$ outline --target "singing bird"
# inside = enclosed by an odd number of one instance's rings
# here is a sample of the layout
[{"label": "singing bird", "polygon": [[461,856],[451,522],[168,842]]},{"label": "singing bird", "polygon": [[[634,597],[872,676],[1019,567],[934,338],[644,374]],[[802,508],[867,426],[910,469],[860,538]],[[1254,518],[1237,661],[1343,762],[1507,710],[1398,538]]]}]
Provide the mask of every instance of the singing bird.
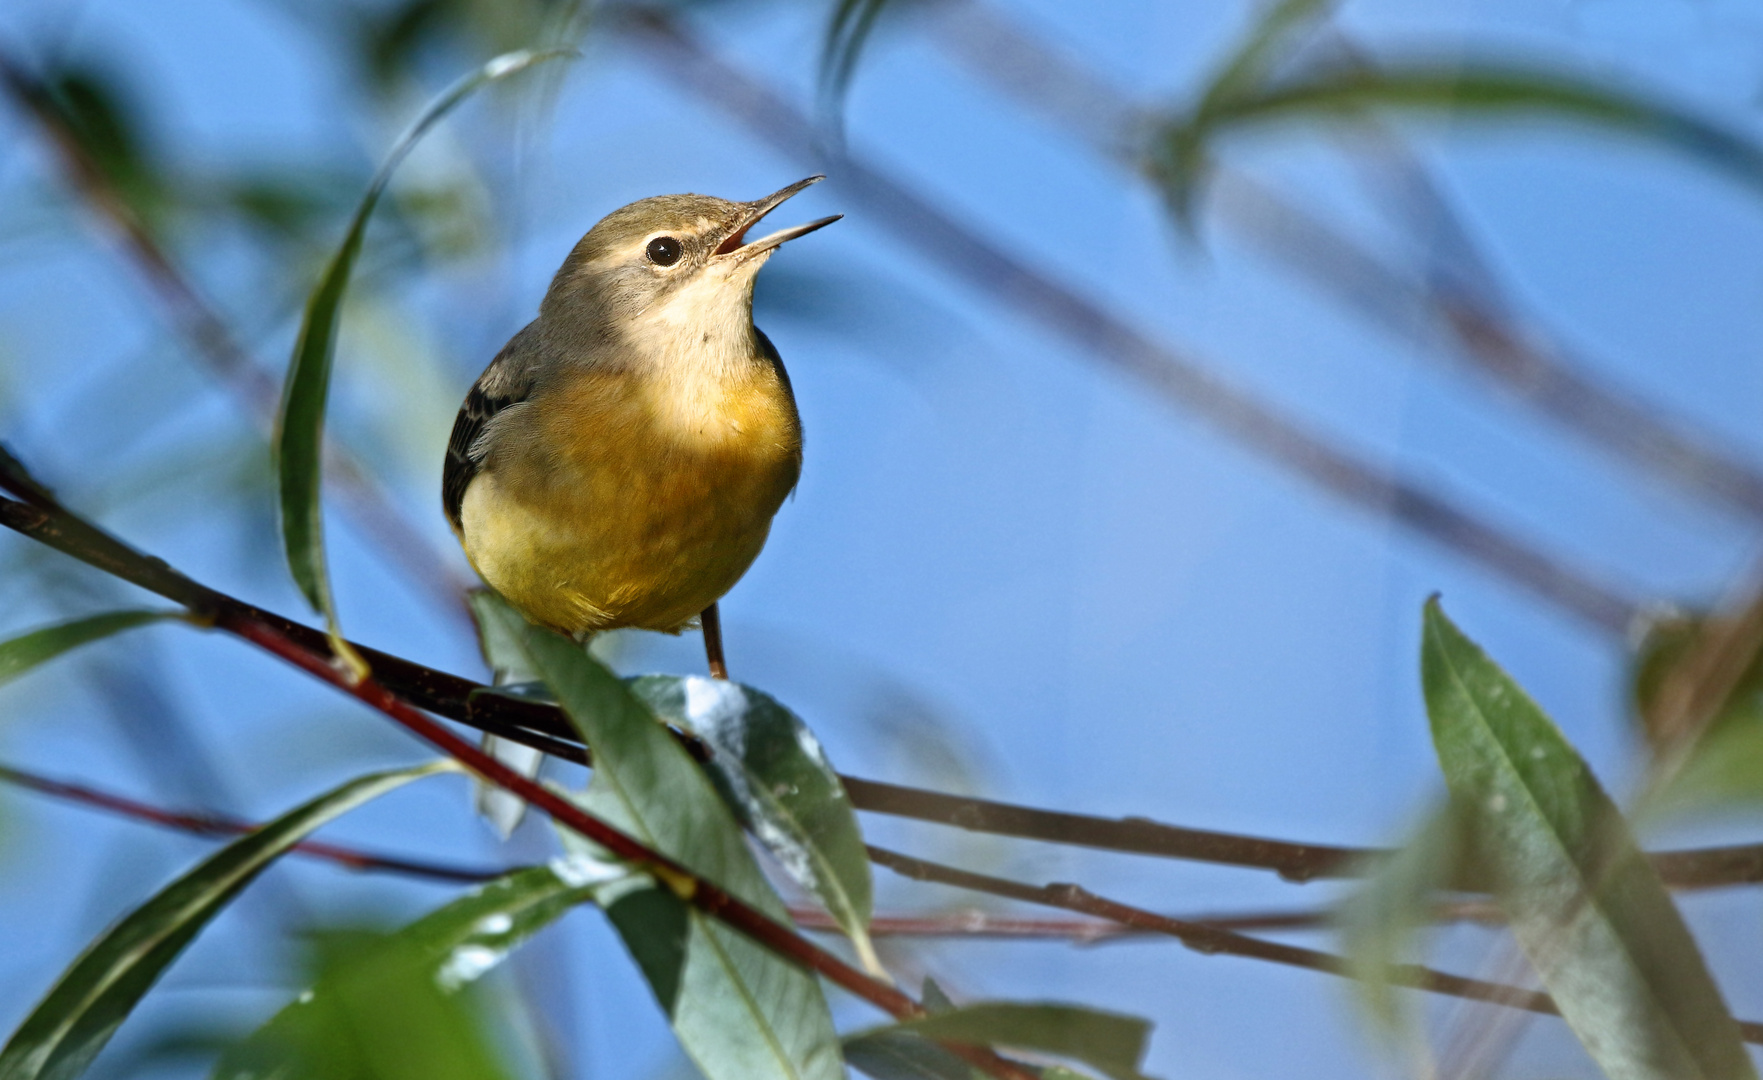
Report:
[{"label": "singing bird", "polygon": [[532,621],[584,640],[597,631],[627,627],[677,633],[701,618],[712,675],[726,677],[715,605],[758,557],[778,508],[797,483],[802,459],[801,425],[787,374],[777,350],[752,321],[755,275],[780,245],[838,220],[834,215],[747,241],[747,231],[786,200],[824,177],[815,175],[751,203],[689,194],[645,198],[606,215],[575,245],[550,283],[536,319],[513,336],[469,391],[452,430],[443,475],[443,507],[471,563],[486,583]]}]

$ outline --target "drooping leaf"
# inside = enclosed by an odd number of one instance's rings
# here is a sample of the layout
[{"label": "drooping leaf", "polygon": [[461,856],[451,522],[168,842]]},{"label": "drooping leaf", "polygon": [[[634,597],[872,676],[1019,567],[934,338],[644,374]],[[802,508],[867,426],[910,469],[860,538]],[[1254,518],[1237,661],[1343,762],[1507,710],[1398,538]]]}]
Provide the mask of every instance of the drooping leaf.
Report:
[{"label": "drooping leaf", "polygon": [[[388,968],[377,973],[327,953],[313,986],[242,1043],[230,1049],[213,1071],[214,1080],[242,1080],[269,1075],[325,1079],[390,1075],[360,1072],[359,1065],[375,1058],[372,1044],[401,1042],[406,1037],[391,1026],[386,1011],[413,1014],[409,1028],[426,1032],[416,1053],[400,1059],[401,1076],[420,1077],[499,1075],[482,1071],[487,1056],[460,1007],[430,998],[455,993],[484,976],[524,942],[575,906],[592,899],[593,885],[562,875],[549,866],[517,870],[477,888],[381,940],[371,942],[372,962]],[[403,1009],[361,1011],[357,991],[376,982],[388,983],[392,1000],[404,1003]],[[473,1071],[454,1073],[447,1071],[464,1065]],[[443,1021],[458,1031],[440,1031]]]},{"label": "drooping leaf", "polygon": [[398,934],[386,936],[360,931],[327,933],[315,941],[312,988],[245,1042],[229,1049],[211,1075],[214,1080],[459,1080],[508,1080],[512,1075],[493,1048],[478,995],[457,992],[437,975],[434,959],[418,944]]},{"label": "drooping leaf", "polygon": [[335,652],[358,677],[366,675],[366,664],[340,637],[324,554],[321,500],[321,473],[324,421],[341,310],[350,275],[362,246],[367,223],[395,168],[432,126],[479,88],[566,53],[554,50],[545,52],[519,51],[496,57],[440,95],[398,141],[370,183],[337,250],[307,302],[285,381],[275,440],[284,548],[294,580],[314,609],[325,616]]},{"label": "drooping leaf", "polygon": [[80,1074],[163,972],[208,923],[268,865],[317,828],[356,807],[411,780],[456,767],[449,761],[362,776],[298,807],[224,847],[144,903],[93,942],[67,970],[0,1051],[0,1080],[70,1080]]},{"label": "drooping leaf", "polygon": [[1460,813],[1450,804],[1430,814],[1411,840],[1398,850],[1373,862],[1357,889],[1336,909],[1335,920],[1357,996],[1376,1029],[1397,1046],[1411,1046],[1419,1036],[1400,990],[1388,977],[1392,966],[1414,962],[1408,951],[1414,939],[1431,924],[1431,913],[1441,894],[1455,881],[1473,876],[1466,863],[1471,856]]},{"label": "drooping leaf", "polygon": [[[486,617],[482,610],[490,594],[488,590],[473,590],[467,597],[478,629],[480,649],[492,672],[492,682],[497,694],[532,700],[536,694],[549,701],[549,691],[527,663],[518,639],[509,636],[503,623],[495,617]],[[527,804],[514,793],[480,778],[473,778],[474,803],[478,812],[502,838],[507,839],[524,818]],[[544,760],[543,752],[506,739],[486,734],[481,745],[484,752],[528,778],[537,777]]]},{"label": "drooping leaf", "polygon": [[1422,676],[1435,745],[1452,795],[1471,825],[1478,858],[1491,874],[1514,934],[1583,1045],[1608,1076],[1624,1080],[1731,1080],[1756,1076],[1733,1019],[1680,914],[1611,801],[1566,738],[1515,682],[1446,618],[1435,597],[1425,609]]},{"label": "drooping leaf", "polygon": [[823,36],[817,79],[818,96],[823,117],[836,124],[841,113],[860,57],[882,12],[890,0],[836,0]]},{"label": "drooping leaf", "polygon": [[852,1040],[867,1039],[883,1034],[912,1034],[923,1038],[980,1046],[1004,1046],[1056,1056],[1088,1064],[1115,1080],[1145,1080],[1140,1068],[1151,1026],[1149,1022],[1129,1016],[1069,1005],[1049,1003],[979,1002],[862,1033]]},{"label": "drooping leaf", "polygon": [[171,620],[190,620],[188,613],[181,611],[119,610],[81,618],[41,628],[0,643],[0,685],[10,682],[37,666],[75,648],[115,634],[149,624]]},{"label": "drooping leaf", "polygon": [[866,929],[873,909],[870,868],[855,810],[817,739],[794,713],[763,692],[729,681],[700,677],[646,676],[632,681],[632,690],[655,714],[702,739],[714,752],[704,767],[736,815],[794,880],[818,898],[852,941],[867,969],[881,971]]},{"label": "drooping leaf", "polygon": [[[842,1074],[838,1044],[821,988],[811,975],[660,888],[637,889],[609,904],[608,911],[663,1007],[683,1048],[710,1080],[833,1080]],[[530,625],[504,603],[479,608],[519,637],[529,661],[548,683],[593,754],[594,768],[589,791],[578,800],[587,810],[675,860],[786,926],[788,912],[760,871],[731,812],[681,745],[624,683],[574,642]],[[565,830],[564,842],[578,860],[600,857],[596,847]]]},{"label": "drooping leaf", "polygon": [[1551,117],[1642,140],[1688,156],[1729,175],[1749,187],[1763,192],[1763,149],[1744,135],[1657,99],[1568,74],[1455,61],[1433,65],[1338,66],[1236,92],[1208,104],[1205,114],[1189,114],[1168,124],[1155,140],[1153,168],[1164,184],[1172,205],[1178,209],[1191,200],[1191,188],[1208,146],[1225,133],[1280,121],[1342,117],[1378,110],[1464,119]]}]

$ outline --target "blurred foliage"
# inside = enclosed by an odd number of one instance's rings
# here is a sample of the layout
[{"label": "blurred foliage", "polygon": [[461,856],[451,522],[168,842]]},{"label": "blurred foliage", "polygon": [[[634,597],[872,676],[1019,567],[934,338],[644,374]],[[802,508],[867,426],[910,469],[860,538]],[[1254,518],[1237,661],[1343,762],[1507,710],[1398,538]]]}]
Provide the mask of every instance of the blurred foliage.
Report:
[{"label": "blurred foliage", "polygon": [[229,1051],[212,1075],[217,1080],[246,1080],[268,1076],[297,1080],[500,1080],[512,1076],[494,1048],[483,1009],[472,990],[450,993],[436,980],[433,961],[416,946],[397,937],[363,932],[331,931],[312,942],[309,967],[314,989],[250,1041]]}]

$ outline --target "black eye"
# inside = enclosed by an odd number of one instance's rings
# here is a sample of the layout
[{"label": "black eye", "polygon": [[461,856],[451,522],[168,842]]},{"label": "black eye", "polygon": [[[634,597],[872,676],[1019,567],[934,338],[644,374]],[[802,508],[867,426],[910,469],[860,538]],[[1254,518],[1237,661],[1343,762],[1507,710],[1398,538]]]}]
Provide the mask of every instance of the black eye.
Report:
[{"label": "black eye", "polygon": [[646,254],[650,261],[660,266],[670,266],[677,262],[681,255],[682,249],[679,240],[669,236],[662,236],[651,240],[646,247]]}]

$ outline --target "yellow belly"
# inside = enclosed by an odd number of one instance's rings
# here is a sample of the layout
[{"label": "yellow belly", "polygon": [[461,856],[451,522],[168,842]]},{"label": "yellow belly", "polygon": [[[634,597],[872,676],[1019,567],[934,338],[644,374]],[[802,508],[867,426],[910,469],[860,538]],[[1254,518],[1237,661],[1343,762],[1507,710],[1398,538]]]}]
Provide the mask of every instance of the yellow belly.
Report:
[{"label": "yellow belly", "polygon": [[[773,516],[800,473],[800,439],[793,404],[780,380],[757,378],[750,384],[721,388],[683,420],[672,407],[677,389],[602,380],[533,402],[534,429],[513,444],[548,449],[493,455],[465,493],[460,518],[466,554],[484,580],[533,620],[571,634],[623,627],[676,632],[730,589],[754,561],[765,542]],[[668,395],[670,407],[658,407],[656,395]]]}]

